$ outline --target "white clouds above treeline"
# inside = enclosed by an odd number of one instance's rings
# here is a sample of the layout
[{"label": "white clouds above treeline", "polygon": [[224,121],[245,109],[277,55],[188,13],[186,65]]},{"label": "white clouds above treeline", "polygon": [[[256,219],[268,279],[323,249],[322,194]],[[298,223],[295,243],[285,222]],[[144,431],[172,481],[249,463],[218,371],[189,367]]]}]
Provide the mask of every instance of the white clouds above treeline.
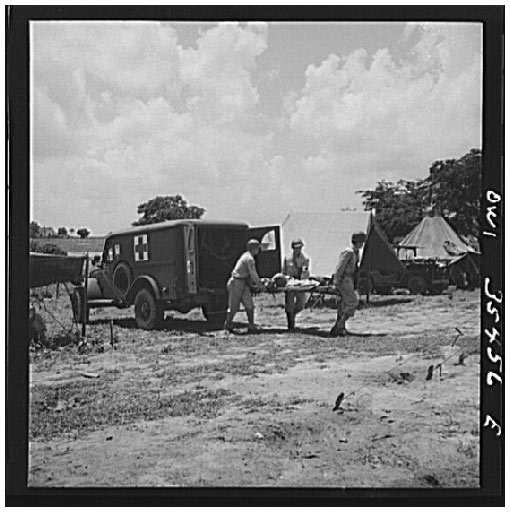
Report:
[{"label": "white clouds above treeline", "polygon": [[262,114],[256,76],[271,76],[274,82],[280,78],[271,70],[259,69],[258,57],[271,49],[271,33],[279,25],[224,23],[202,30],[194,46],[182,47],[171,24],[149,23],[51,23],[33,24],[33,218],[44,225],[88,226],[95,233],[104,233],[136,220],[136,205],[156,195],[181,194],[193,203],[205,207],[210,218],[243,219],[252,222],[280,222],[290,209],[330,211],[342,206],[360,204],[354,190],[374,186],[379,178],[424,177],[434,159],[463,155],[472,147],[480,147],[481,119],[481,79],[480,34],[463,24],[400,25],[399,36],[411,49],[394,56],[385,47],[369,55],[363,46],[345,55],[333,51],[320,63],[306,67],[304,87],[273,98],[274,115]]}]

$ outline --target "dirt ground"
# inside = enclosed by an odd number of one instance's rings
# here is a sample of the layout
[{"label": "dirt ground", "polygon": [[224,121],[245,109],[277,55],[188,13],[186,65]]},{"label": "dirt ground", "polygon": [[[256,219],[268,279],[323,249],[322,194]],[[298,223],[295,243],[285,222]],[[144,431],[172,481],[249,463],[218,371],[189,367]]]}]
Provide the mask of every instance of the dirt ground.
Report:
[{"label": "dirt ground", "polygon": [[[104,309],[92,311],[86,346],[64,343],[63,329],[73,326],[68,296],[45,300],[44,316],[51,336],[61,348],[31,350],[29,487],[130,486],[263,486],[347,488],[354,487],[479,487],[479,461],[480,303],[479,292],[449,290],[438,296],[375,296],[347,324],[355,334],[346,338],[328,338],[336,311],[328,305],[305,310],[297,317],[297,332],[286,331],[283,295],[261,295],[256,298],[257,320],[264,329],[263,334],[247,335],[244,313],[238,313],[240,335],[226,335],[223,331],[210,329],[198,310],[186,315],[168,313],[162,329],[148,332],[136,329],[133,310]],[[346,394],[338,410],[332,411],[338,394]],[[116,349],[109,343],[112,318]],[[426,381],[429,366],[433,365],[432,378]]]}]

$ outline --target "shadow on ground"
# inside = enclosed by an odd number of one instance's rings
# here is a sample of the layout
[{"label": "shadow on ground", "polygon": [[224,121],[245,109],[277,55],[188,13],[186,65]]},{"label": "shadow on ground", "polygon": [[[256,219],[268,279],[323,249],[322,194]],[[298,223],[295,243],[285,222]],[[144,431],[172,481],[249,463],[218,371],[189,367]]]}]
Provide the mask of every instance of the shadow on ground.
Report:
[{"label": "shadow on ground", "polygon": [[[410,303],[414,301],[414,297],[404,296],[386,296],[372,295],[367,303],[366,296],[361,297],[359,309],[362,309],[370,307],[381,307],[400,304]],[[328,298],[314,303],[307,303],[307,309],[337,309],[337,299],[333,298]]]},{"label": "shadow on ground", "polygon": [[[154,331],[180,331],[198,334],[206,332],[219,331],[223,329],[222,324],[211,324],[203,320],[176,319],[169,317],[164,320]],[[112,320],[114,325],[119,327],[138,330],[136,322],[134,318],[124,318],[120,319],[112,319],[114,320],[105,319],[91,320],[88,324],[93,325],[109,324]]]},{"label": "shadow on ground", "polygon": [[377,297],[376,299],[372,296],[368,303],[365,298],[360,304],[360,309],[367,308],[371,308],[382,307],[400,304],[411,303],[415,300],[413,297],[393,296],[390,296],[382,298]]},{"label": "shadow on ground", "polygon": [[[330,336],[330,330],[322,330],[316,327],[310,327],[308,328],[296,329],[295,332],[313,336],[317,336],[323,338],[337,338],[334,336]],[[388,333],[383,333],[357,332],[349,331],[348,337],[354,338],[357,337],[384,337],[388,335]],[[341,339],[341,337],[338,338]]]},{"label": "shadow on ground", "polygon": [[[211,324],[203,320],[178,319],[170,317],[164,320],[154,331],[177,331],[207,336],[207,333],[217,332],[223,330],[223,326]],[[229,335],[234,336],[239,336],[273,335],[292,334],[285,328],[263,328],[257,333],[247,333],[247,324],[234,322],[234,332]],[[124,318],[120,319],[99,319],[90,321],[88,325],[103,325],[108,324],[112,321],[114,326],[129,329],[137,330],[138,328],[134,318]],[[331,338],[330,333],[330,329],[325,330],[318,327],[308,327],[304,328],[298,327],[292,333],[297,335],[301,334],[323,338]],[[348,337],[384,337],[389,333],[350,332]]]}]

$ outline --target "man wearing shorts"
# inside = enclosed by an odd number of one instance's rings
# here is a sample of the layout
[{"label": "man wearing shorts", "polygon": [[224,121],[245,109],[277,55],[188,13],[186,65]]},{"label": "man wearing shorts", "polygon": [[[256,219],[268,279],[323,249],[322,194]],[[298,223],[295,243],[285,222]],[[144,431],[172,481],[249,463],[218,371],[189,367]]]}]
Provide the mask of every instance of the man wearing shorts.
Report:
[{"label": "man wearing shorts", "polygon": [[247,251],[241,255],[234,268],[227,284],[228,298],[228,309],[224,329],[229,332],[233,332],[233,320],[235,315],[238,311],[241,303],[243,304],[248,318],[248,333],[255,333],[261,331],[254,323],[254,304],[252,296],[252,292],[262,290],[264,287],[257,272],[254,257],[260,252],[260,245],[259,241],[255,239],[250,239],[247,244]]}]

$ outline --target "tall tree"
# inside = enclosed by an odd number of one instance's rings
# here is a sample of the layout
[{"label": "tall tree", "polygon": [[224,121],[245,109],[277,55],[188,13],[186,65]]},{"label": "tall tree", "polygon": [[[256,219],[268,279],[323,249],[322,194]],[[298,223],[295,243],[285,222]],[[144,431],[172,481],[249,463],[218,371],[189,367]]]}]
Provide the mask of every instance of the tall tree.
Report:
[{"label": "tall tree", "polygon": [[41,233],[41,231],[40,233],[41,227],[37,222],[33,221],[31,221],[29,226],[30,238],[35,238],[40,237]]},{"label": "tall tree", "polygon": [[59,227],[57,232],[58,236],[63,237],[67,237],[68,233],[67,228],[65,227]]},{"label": "tall tree", "polygon": [[435,212],[445,216],[459,234],[479,236],[479,228],[480,202],[482,186],[482,152],[478,149],[473,149],[461,158],[434,162],[431,167],[429,176],[424,180],[424,185],[428,188],[431,205]]},{"label": "tall tree", "polygon": [[400,180],[398,182],[382,181],[379,182],[374,190],[369,190],[359,191],[363,198],[363,203],[366,210],[374,210],[379,224],[388,237],[390,241],[394,241],[405,236],[408,233],[419,223],[423,216],[425,205],[423,197],[422,181]]},{"label": "tall tree", "polygon": [[138,214],[142,216],[136,221],[131,224],[134,226],[152,224],[168,220],[185,219],[200,219],[206,210],[198,206],[191,205],[180,195],[174,196],[158,196],[138,206]]},{"label": "tall tree", "polygon": [[67,255],[67,252],[61,249],[57,244],[51,243],[45,243],[41,245],[38,241],[34,240],[30,240],[30,252],[34,252],[41,253],[50,254]]},{"label": "tall tree", "polygon": [[479,223],[482,169],[482,151],[473,148],[470,152],[460,158],[434,162],[430,168],[428,177],[415,181],[401,180],[397,182],[380,181],[374,190],[359,191],[363,198],[363,203],[366,210],[374,209],[379,223],[391,241],[405,236],[419,223],[425,213],[444,215],[459,234],[479,236]]},{"label": "tall tree", "polygon": [[90,233],[90,231],[86,228],[81,228],[76,231],[76,232],[80,237],[80,238],[84,239],[87,238]]}]

